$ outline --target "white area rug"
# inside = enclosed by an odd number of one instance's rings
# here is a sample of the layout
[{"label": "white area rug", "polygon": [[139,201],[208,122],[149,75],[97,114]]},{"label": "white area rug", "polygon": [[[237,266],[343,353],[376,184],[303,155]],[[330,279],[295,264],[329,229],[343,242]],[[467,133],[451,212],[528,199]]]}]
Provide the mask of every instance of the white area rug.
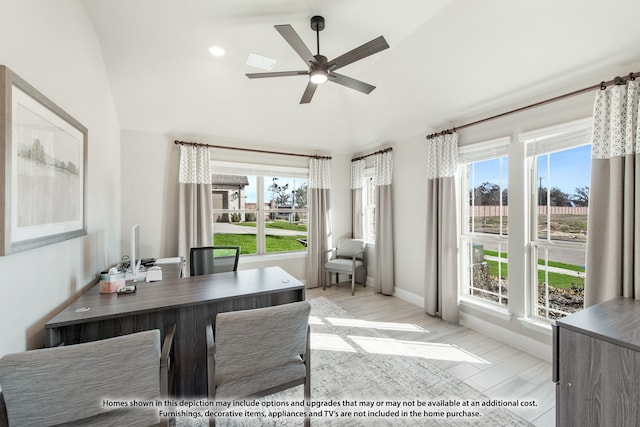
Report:
[{"label": "white area rug", "polygon": [[[530,424],[505,408],[481,406],[492,400],[417,354],[414,349],[399,341],[391,339],[375,327],[375,322],[361,321],[324,297],[311,299],[312,395],[312,425],[317,426],[476,426],[529,426]],[[239,413],[246,411],[263,412],[263,417],[216,418],[216,426],[301,426],[303,419],[298,417],[274,417],[273,413],[299,411],[304,408],[292,406],[303,400],[302,386],[257,400],[260,406],[230,408]],[[184,417],[176,419],[176,426],[205,426],[207,420]]]}]

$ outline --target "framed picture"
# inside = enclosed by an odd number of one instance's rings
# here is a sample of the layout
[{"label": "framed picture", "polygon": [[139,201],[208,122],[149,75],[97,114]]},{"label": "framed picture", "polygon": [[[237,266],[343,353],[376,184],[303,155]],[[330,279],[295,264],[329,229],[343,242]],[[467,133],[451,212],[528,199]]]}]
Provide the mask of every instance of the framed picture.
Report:
[{"label": "framed picture", "polygon": [[0,219],[0,256],[27,250],[81,236],[86,234],[86,178],[88,130],[50,100],[5,66],[0,66],[0,178],[2,182],[0,189]]}]

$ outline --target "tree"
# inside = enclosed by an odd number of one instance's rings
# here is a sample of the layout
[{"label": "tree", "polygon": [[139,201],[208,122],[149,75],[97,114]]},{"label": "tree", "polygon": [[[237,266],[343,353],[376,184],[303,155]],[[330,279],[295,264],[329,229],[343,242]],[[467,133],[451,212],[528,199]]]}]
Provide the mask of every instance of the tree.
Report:
[{"label": "tree", "polygon": [[40,139],[35,139],[35,140],[32,145],[31,152],[31,160],[42,164],[46,164],[46,154],[43,146],[39,140]]},{"label": "tree", "polygon": [[[496,206],[500,205],[500,201],[501,197],[499,185],[488,182],[485,182],[473,189],[474,201],[475,206]],[[504,194],[501,196],[504,197]]]},{"label": "tree", "polygon": [[276,207],[290,205],[290,199],[291,195],[288,189],[289,185],[288,183],[282,186],[278,185],[277,180],[278,180],[277,176],[272,179],[273,183],[269,186],[269,191],[271,194],[271,200],[275,201]]},{"label": "tree", "polygon": [[304,209],[307,207],[307,194],[308,186],[306,182],[299,187],[295,190],[294,205],[295,208]]},{"label": "tree", "polygon": [[[571,200],[569,195],[556,187],[552,187],[549,196],[549,202],[550,206],[571,206]],[[539,188],[539,196],[538,194],[539,201],[539,205],[547,205],[547,187]]]},{"label": "tree", "polygon": [[571,199],[575,206],[581,206],[586,207],[589,203],[589,186],[584,186],[582,187],[577,187],[574,194]]}]

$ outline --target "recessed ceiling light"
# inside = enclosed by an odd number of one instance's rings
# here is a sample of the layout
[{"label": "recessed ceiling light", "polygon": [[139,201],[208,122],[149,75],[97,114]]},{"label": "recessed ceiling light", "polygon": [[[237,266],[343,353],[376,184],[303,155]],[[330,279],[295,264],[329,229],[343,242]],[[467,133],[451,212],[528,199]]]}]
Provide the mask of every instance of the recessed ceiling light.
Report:
[{"label": "recessed ceiling light", "polygon": [[213,55],[219,57],[225,55],[225,53],[226,53],[224,49],[218,46],[212,46],[209,48],[209,52]]}]

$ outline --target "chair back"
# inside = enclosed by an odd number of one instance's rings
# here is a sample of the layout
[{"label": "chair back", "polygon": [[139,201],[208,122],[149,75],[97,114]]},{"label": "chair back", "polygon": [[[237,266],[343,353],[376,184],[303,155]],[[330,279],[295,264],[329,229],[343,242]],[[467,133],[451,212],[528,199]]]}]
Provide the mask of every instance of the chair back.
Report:
[{"label": "chair back", "polygon": [[362,259],[364,255],[362,252],[365,248],[365,241],[358,239],[340,239],[338,242],[336,256],[340,258],[352,258],[356,254],[358,254],[358,258]]},{"label": "chair back", "polygon": [[310,305],[307,301],[302,301],[263,308],[220,313],[216,316],[215,331],[215,342],[216,384],[227,382],[286,364],[294,360],[300,360],[300,355],[305,355]]},{"label": "chair back", "polygon": [[222,272],[237,271],[238,262],[240,253],[240,246],[210,246],[206,247],[194,247],[190,249],[190,276],[219,273]]},{"label": "chair back", "polygon": [[34,350],[5,355],[0,361],[0,383],[10,425],[54,425],[72,423],[80,425],[150,425],[159,422],[157,410],[103,405],[103,400],[126,400],[134,398],[143,401],[154,401],[160,397],[160,330],[152,330],[88,343]]}]

